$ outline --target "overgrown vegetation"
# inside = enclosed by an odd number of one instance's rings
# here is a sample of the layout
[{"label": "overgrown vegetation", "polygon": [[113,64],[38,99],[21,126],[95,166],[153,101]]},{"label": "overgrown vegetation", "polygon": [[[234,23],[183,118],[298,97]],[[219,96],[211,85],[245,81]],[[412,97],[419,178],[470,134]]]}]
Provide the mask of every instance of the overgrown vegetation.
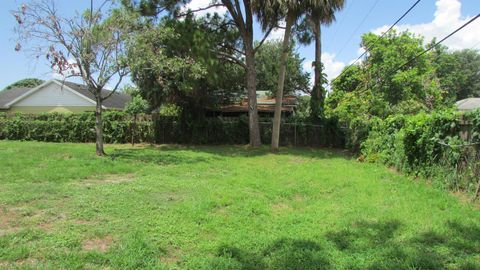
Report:
[{"label": "overgrown vegetation", "polygon": [[365,60],[359,64],[348,67],[332,84],[333,91],[327,100],[327,116],[336,118],[347,127],[346,134],[346,146],[356,153],[363,154],[360,158],[369,161],[379,161],[409,174],[428,177],[440,185],[454,190],[473,191],[477,187],[479,171],[477,142],[479,142],[477,121],[479,112],[467,114],[464,120],[472,122],[470,138],[460,138],[460,116],[454,107],[454,102],[463,98],[477,96],[480,90],[477,74],[480,70],[479,53],[473,50],[449,51],[447,47],[437,46],[431,51],[420,56],[413,63],[405,64],[407,60],[412,58],[434,43],[426,44],[422,38],[408,32],[391,32],[383,37],[370,33],[363,35],[362,47],[371,47]]},{"label": "overgrown vegetation", "polygon": [[67,269],[233,269],[273,269],[277,270],[316,269],[479,269],[480,237],[480,212],[472,206],[461,202],[453,195],[395,173],[375,164],[359,163],[342,153],[304,148],[282,148],[279,154],[270,154],[267,148],[248,150],[243,147],[186,147],[182,146],[132,147],[125,145],[106,145],[110,158],[95,158],[93,144],[66,144],[0,141],[0,268]]},{"label": "overgrown vegetation", "polygon": [[[394,166],[407,173],[431,178],[435,183],[456,191],[475,191],[478,185],[480,172],[479,151],[477,143],[480,130],[478,125],[479,111],[467,114],[462,119],[468,123],[467,127],[462,127],[461,116],[457,111],[444,111],[427,114],[421,113],[413,116],[399,115],[391,116],[384,120],[372,121],[368,136],[362,146],[362,152],[367,161],[380,161],[390,166]],[[473,137],[471,141],[466,141],[459,136],[462,131],[469,132]]]}]

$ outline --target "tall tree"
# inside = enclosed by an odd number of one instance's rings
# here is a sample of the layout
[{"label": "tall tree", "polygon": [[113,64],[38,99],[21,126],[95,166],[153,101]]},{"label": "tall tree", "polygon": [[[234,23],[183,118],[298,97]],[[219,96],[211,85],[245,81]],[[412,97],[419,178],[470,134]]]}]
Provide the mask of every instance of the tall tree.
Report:
[{"label": "tall tree", "polygon": [[455,101],[471,97],[480,97],[480,53],[475,50],[469,49],[458,51],[448,51],[448,48],[444,46],[437,46],[433,53],[433,59],[432,61],[436,67],[436,73],[439,79],[441,87],[449,93],[451,101]]},{"label": "tall tree", "polygon": [[324,110],[325,90],[323,86],[323,73],[322,56],[322,43],[321,39],[322,33],[321,28],[322,24],[329,25],[335,20],[335,12],[343,8],[345,0],[310,0],[313,2],[309,7],[307,19],[311,27],[315,42],[315,60],[313,64],[314,68],[314,83],[310,100],[311,114],[312,118],[315,119],[321,118],[324,114]]},{"label": "tall tree", "polygon": [[283,100],[284,85],[286,70],[286,61],[289,51],[292,29],[295,23],[303,13],[305,9],[305,5],[303,1],[293,0],[282,0],[280,1],[270,1],[270,5],[267,4],[264,8],[268,10],[265,17],[267,18],[272,17],[276,20],[278,19],[278,14],[285,14],[284,18],[286,23],[282,46],[282,50],[279,61],[279,74],[276,95],[276,99],[272,133],[271,147],[272,151],[278,151],[280,135],[281,111]]},{"label": "tall tree", "polygon": [[[103,144],[103,123],[102,118],[103,102],[115,92],[129,71],[124,59],[125,53],[125,41],[128,36],[125,15],[117,10],[102,11],[102,7],[107,9],[105,5],[95,10],[91,9],[73,17],[64,17],[59,14],[55,0],[32,0],[27,4],[23,4],[18,11],[12,12],[18,23],[15,29],[18,39],[16,50],[20,50],[25,43],[36,57],[45,56],[55,71],[66,77],[80,77],[87,86],[89,91],[94,95],[96,103],[95,113],[96,117],[96,155],[101,156],[105,155]],[[102,91],[107,84],[114,86],[108,94]],[[105,0],[105,4],[111,3]]]},{"label": "tall tree", "polygon": [[254,47],[254,13],[261,14],[262,0],[243,0],[243,8],[239,0],[220,0],[227,9],[240,34],[243,44],[244,54],[245,58],[246,82],[248,96],[249,118],[249,129],[250,145],[253,147],[257,147],[261,145],[258,114],[257,105],[256,82],[255,54],[263,43],[273,28],[273,24],[266,20],[264,20],[264,24],[265,34],[262,40]]},{"label": "tall tree", "polygon": [[[204,11],[214,7],[225,7],[228,13],[226,24],[235,26],[239,36],[240,43],[220,41],[218,44],[218,56],[223,59],[239,65],[245,69],[245,79],[248,98],[249,128],[249,132],[250,146],[257,147],[261,145],[257,104],[256,83],[255,54],[262,45],[275,25],[275,20],[265,20],[264,29],[264,37],[254,46],[254,23],[255,15],[260,16],[264,1],[262,0],[214,0],[208,6],[195,10],[190,10],[186,11],[180,7],[191,1],[185,0],[143,0],[136,4],[141,9],[157,15],[167,10],[175,17],[179,17],[193,14],[198,11]],[[124,5],[135,6],[136,1],[128,0],[123,0]],[[225,54],[225,49],[230,52]]]}]

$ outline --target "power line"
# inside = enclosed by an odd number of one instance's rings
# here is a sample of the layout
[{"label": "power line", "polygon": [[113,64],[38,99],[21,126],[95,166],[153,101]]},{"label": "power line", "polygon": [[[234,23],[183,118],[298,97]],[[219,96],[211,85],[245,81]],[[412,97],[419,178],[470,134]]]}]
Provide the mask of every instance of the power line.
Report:
[{"label": "power line", "polygon": [[370,15],[374,9],[377,5],[379,1],[380,0],[376,0],[370,9],[362,20],[360,24],[358,24],[357,28],[353,31],[349,38],[336,55],[340,55],[346,47],[350,42],[351,40],[358,31],[363,24],[364,24],[366,20]]},{"label": "power line", "polygon": [[365,55],[375,44],[389,32],[413,9],[421,0],[417,0],[399,19],[385,32],[372,43],[365,47],[367,47],[367,48],[364,53],[357,58],[351,65],[353,65]]},{"label": "power line", "polygon": [[[337,32],[341,32],[339,31],[341,30],[344,23],[347,18],[348,18],[349,12],[350,11],[353,4],[348,5],[347,3],[347,6],[347,7],[342,18],[337,25],[336,30]],[[346,2],[348,3],[350,2]]]},{"label": "power line", "polygon": [[394,73],[395,73],[415,60],[419,57],[423,55],[431,50],[435,47],[443,42],[461,30],[474,21],[480,17],[480,13],[478,14],[467,22],[445,37],[441,40],[432,45],[428,48],[426,49],[422,52],[418,54],[414,57],[402,65],[393,72]]},{"label": "power line", "polygon": [[346,72],[347,68],[348,69],[360,60],[376,43],[388,33],[409,13],[419,4],[421,0],[417,0],[400,18],[391,25],[387,31],[386,31],[373,42],[372,43],[367,45],[365,51],[351,64],[342,71],[339,76],[336,77],[332,82],[334,81]]},{"label": "power line", "polygon": [[[480,17],[480,13],[474,17],[455,30],[445,37],[439,41],[433,44],[403,64],[392,72],[386,75],[389,76],[393,75],[401,69],[408,65],[417,59],[421,56],[430,51],[438,45],[442,43],[449,38],[467,26]],[[379,83],[383,83],[384,80],[381,80],[374,85],[375,86],[379,84]]]}]

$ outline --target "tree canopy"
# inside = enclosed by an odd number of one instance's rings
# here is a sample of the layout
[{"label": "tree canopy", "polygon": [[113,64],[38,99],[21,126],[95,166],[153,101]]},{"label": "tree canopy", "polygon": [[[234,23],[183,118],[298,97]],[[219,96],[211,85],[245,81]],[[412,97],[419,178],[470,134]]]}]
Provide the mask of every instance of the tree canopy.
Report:
[{"label": "tree canopy", "polygon": [[33,78],[27,78],[20,80],[13,83],[9,85],[2,90],[3,91],[9,90],[15,88],[33,88],[42,84],[43,82],[44,84],[44,80]]},{"label": "tree canopy", "polygon": [[362,38],[362,44],[365,49],[367,44],[375,44],[370,50],[365,60],[360,64],[348,67],[341,75],[333,81],[332,90],[327,102],[328,112],[346,121],[358,117],[367,117],[375,116],[383,118],[393,113],[417,113],[421,111],[429,111],[451,105],[451,97],[448,91],[442,86],[435,62],[434,53],[428,53],[417,58],[412,65],[404,65],[408,59],[411,59],[424,50],[426,46],[423,39],[408,32],[397,33],[393,31],[381,38],[373,33],[367,33]]},{"label": "tree canopy", "polygon": [[[279,71],[278,60],[280,56],[280,52],[282,51],[282,45],[280,41],[268,41],[260,48],[256,55],[257,83],[257,89],[270,91],[273,95],[277,86],[277,83]],[[294,94],[297,92],[310,93],[310,74],[309,74],[303,70],[303,63],[304,59],[300,57],[299,53],[294,50],[294,46],[290,46],[286,63],[286,70],[285,87],[284,94]]]}]

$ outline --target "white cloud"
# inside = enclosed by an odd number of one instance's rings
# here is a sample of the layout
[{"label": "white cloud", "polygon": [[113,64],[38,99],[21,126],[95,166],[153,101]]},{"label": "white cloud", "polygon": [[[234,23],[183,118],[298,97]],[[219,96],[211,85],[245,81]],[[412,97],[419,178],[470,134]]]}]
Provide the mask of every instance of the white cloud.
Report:
[{"label": "white cloud", "polygon": [[[420,24],[407,24],[394,27],[399,31],[403,31],[408,30],[416,34],[423,35],[428,43],[434,38],[440,40],[471,19],[473,17],[462,17],[461,10],[461,0],[436,0],[436,9],[433,21],[428,23]],[[477,45],[480,41],[480,19],[472,23],[445,41],[443,44],[455,50],[471,48]],[[373,32],[379,34],[387,30],[389,26],[384,26],[373,30]]]},{"label": "white cloud", "polygon": [[284,37],[286,23],[285,20],[283,20],[279,22],[279,28],[276,28],[272,30],[267,38],[267,40],[271,40],[270,41],[274,40],[278,40],[282,41]]},{"label": "white cloud", "polygon": [[271,40],[269,41],[276,40],[283,40],[284,36],[284,34],[285,30],[282,28],[277,28],[273,30],[272,30],[267,38],[267,40]]},{"label": "white cloud", "polygon": [[[322,61],[325,67],[324,73],[325,72],[329,81],[330,80],[331,80],[338,76],[342,71],[346,65],[344,62],[339,61],[335,59],[335,55],[327,52],[326,52],[322,54]],[[310,72],[312,76],[311,80],[311,84],[313,85],[314,75],[313,77],[314,72],[313,65],[312,66],[313,62],[312,60],[309,61],[305,61],[303,65],[303,69],[308,72]]]},{"label": "white cloud", "polygon": [[[190,2],[185,6],[184,11],[191,10],[193,11],[205,8],[213,4],[218,2],[219,1],[205,0],[194,0]],[[227,11],[226,7],[222,6],[216,6],[218,7],[214,7],[196,12],[195,13],[196,16],[201,17],[206,15],[209,13],[217,13],[221,15],[225,14]]]}]

